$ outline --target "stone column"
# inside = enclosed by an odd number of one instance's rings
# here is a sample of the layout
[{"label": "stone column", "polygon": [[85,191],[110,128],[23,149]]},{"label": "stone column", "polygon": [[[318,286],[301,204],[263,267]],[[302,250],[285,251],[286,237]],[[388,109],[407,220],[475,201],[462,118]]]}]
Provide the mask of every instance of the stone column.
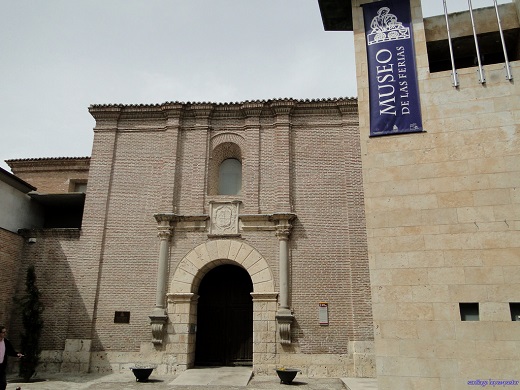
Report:
[{"label": "stone column", "polygon": [[170,241],[172,234],[172,230],[171,223],[173,215],[171,214],[157,214],[153,215],[158,223],[158,236],[160,239],[160,245],[157,280],[156,301],[155,306],[149,317],[151,321],[152,335],[152,342],[157,345],[162,344],[163,340],[164,329],[168,318],[166,307],[166,286],[168,270],[168,262]]},{"label": "stone column", "polygon": [[273,214],[273,219],[277,221],[276,228],[276,235],[279,240],[279,283],[280,287],[279,302],[279,306],[276,317],[281,344],[291,344],[291,325],[294,319],[289,306],[290,293],[289,282],[289,259],[288,242],[292,226],[290,222],[295,218],[295,214],[288,213]]}]

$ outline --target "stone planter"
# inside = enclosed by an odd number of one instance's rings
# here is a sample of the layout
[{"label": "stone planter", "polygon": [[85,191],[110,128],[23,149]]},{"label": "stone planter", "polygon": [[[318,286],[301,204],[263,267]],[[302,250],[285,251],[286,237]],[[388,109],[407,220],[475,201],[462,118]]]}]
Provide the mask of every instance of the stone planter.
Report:
[{"label": "stone planter", "polygon": [[130,367],[135,377],[137,382],[144,382],[148,381],[148,379],[152,372],[155,367],[153,366],[137,366],[133,367]]},{"label": "stone planter", "polygon": [[285,384],[291,384],[298,372],[301,372],[301,370],[292,368],[284,368],[282,369],[276,369],[276,371],[280,379],[280,383]]}]

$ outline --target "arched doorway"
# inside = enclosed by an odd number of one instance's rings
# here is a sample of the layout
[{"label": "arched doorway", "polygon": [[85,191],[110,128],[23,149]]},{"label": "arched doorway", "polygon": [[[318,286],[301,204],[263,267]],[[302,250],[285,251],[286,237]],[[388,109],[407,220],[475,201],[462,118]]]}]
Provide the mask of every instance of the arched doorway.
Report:
[{"label": "arched doorway", "polygon": [[247,271],[241,267],[233,265],[222,265],[212,269],[205,275],[200,284],[198,294],[196,346],[195,355],[195,364],[201,366],[222,365],[226,366],[241,365],[252,365],[253,355],[253,304],[251,294],[253,290],[253,284]]}]

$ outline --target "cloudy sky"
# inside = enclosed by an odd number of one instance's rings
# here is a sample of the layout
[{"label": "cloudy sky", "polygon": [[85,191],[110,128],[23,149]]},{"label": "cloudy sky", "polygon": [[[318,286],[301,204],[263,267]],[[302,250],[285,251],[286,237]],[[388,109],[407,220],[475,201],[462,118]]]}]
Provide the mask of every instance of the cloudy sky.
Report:
[{"label": "cloudy sky", "polygon": [[[0,167],[10,170],[3,160],[20,158],[89,156],[91,152],[94,122],[87,109],[92,104],[121,103],[127,104],[160,103],[167,101],[228,102],[275,98],[323,98],[356,96],[353,38],[351,33],[323,31],[317,0],[0,0]],[[443,13],[442,0],[423,0],[425,16]],[[467,0],[447,0],[449,12],[467,9]],[[473,7],[493,5],[493,0],[473,0]]]}]

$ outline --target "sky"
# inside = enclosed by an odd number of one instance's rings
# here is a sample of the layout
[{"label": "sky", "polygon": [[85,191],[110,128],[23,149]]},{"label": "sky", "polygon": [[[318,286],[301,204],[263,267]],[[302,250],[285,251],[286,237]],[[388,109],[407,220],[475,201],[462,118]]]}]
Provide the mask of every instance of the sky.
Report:
[{"label": "sky", "polygon": [[[10,171],[4,160],[29,158],[90,156],[95,122],[87,108],[92,104],[155,104],[169,101],[188,102],[233,102],[282,98],[309,99],[356,97],[355,61],[352,32],[324,32],[317,0],[0,0],[0,167]],[[423,16],[443,14],[443,0],[423,0]],[[468,10],[467,0],[446,0],[449,12]],[[472,0],[473,7],[492,6],[493,0]]]}]

